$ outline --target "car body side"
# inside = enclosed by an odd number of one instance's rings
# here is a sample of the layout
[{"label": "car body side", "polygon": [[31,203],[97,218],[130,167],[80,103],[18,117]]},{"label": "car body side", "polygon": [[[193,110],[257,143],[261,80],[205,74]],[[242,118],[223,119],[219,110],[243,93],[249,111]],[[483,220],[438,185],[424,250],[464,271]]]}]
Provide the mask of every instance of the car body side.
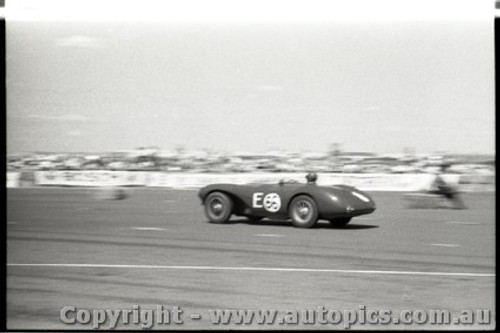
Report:
[{"label": "car body side", "polygon": [[[316,204],[319,215],[319,219],[324,219],[329,220],[338,218],[351,217],[372,213],[376,208],[375,202],[368,194],[353,187],[345,185],[319,186],[315,183],[311,184],[299,184],[295,183],[289,184],[249,184],[245,185],[227,184],[214,184],[203,187],[198,194],[203,204],[207,196],[211,193],[216,192],[220,192],[225,194],[232,199],[234,205],[232,214],[239,216],[279,218],[289,218],[289,212],[290,204],[294,198],[303,195],[308,196],[313,199]],[[278,197],[279,204],[275,205],[271,210],[264,207],[263,200],[269,195],[273,198]]]}]

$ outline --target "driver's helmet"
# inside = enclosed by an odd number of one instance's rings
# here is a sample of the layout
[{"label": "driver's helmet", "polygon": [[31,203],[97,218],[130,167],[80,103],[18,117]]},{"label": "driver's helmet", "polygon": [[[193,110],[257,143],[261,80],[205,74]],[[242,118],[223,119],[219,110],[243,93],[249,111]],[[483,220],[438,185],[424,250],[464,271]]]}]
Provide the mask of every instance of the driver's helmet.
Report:
[{"label": "driver's helmet", "polygon": [[306,179],[308,183],[315,183],[317,179],[317,174],[314,172],[310,172],[306,175]]}]

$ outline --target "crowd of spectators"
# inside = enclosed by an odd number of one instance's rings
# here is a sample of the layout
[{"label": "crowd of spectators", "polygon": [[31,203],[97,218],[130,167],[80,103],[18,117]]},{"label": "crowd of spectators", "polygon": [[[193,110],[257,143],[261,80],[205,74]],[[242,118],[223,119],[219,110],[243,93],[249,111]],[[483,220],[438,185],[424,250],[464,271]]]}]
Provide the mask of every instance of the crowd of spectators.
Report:
[{"label": "crowd of spectators", "polygon": [[391,155],[379,155],[371,153],[328,153],[272,151],[265,153],[216,153],[204,151],[189,152],[185,151],[165,152],[154,150],[141,149],[132,151],[97,154],[69,154],[37,153],[11,156],[7,157],[7,171],[24,170],[96,170],[141,171],[189,172],[302,172],[308,171],[323,172],[366,173],[419,173],[430,172],[446,161],[449,165],[448,172],[462,174],[469,173],[488,175],[493,175],[495,170],[495,161],[494,156],[413,155],[397,154]]}]

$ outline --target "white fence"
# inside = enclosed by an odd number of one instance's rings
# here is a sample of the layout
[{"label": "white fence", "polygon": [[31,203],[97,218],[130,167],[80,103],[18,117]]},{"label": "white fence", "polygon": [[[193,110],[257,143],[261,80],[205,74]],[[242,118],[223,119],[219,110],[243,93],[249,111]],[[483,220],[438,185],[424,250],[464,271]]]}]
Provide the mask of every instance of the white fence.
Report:
[{"label": "white fence", "polygon": [[99,171],[35,171],[35,185],[50,185],[73,186],[147,186],[147,173],[143,172],[113,171],[97,170]]},{"label": "white fence", "polygon": [[[111,186],[130,186],[180,188],[199,188],[208,184],[221,183],[243,184],[250,183],[278,183],[281,179],[305,182],[305,174],[299,173],[241,173],[225,174],[203,173],[179,173],[124,171],[34,171],[34,177],[22,177],[20,172],[7,172],[7,187],[40,186],[73,186],[88,187]],[[413,191],[426,190],[434,177],[428,174],[352,174],[318,173],[318,185],[325,185],[344,184],[354,186],[360,189],[370,191]],[[456,174],[443,175],[447,181],[456,184],[460,183],[460,175]],[[28,186],[23,178],[33,179]]]},{"label": "white fence", "polygon": [[[280,179],[291,180],[295,180],[301,182],[305,182],[304,174],[294,173],[266,173],[244,174],[187,174],[151,173],[147,186],[156,187],[183,188],[196,188],[215,183],[229,183],[236,184],[259,183],[278,183]],[[318,173],[318,185],[325,185],[344,184],[354,186],[362,190],[399,191],[416,191],[428,188],[433,179],[433,175],[423,174],[342,174]],[[459,183],[459,175],[450,175],[443,176],[448,181],[455,184]]]},{"label": "white fence", "polygon": [[19,172],[7,172],[6,177],[6,186],[7,188],[11,188],[20,187],[20,179],[21,173]]}]

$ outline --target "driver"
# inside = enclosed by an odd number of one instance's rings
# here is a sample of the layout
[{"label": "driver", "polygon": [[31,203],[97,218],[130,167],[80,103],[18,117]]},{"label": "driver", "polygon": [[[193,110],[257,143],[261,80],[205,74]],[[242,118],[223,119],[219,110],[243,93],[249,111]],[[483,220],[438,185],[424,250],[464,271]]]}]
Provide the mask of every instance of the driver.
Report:
[{"label": "driver", "polygon": [[310,184],[315,184],[317,179],[317,174],[314,172],[309,172],[306,176],[307,183]]}]

